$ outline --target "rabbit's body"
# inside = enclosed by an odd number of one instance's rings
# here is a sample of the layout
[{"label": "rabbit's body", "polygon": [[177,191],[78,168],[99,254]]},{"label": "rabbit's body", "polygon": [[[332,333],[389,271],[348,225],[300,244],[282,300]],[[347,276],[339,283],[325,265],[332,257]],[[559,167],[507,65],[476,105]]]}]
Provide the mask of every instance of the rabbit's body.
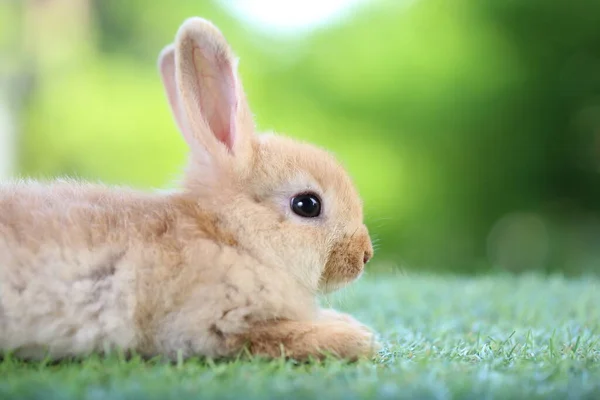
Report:
[{"label": "rabbit's body", "polygon": [[[267,267],[239,249],[235,236],[223,229],[214,215],[199,208],[197,204],[179,193],[163,195],[118,190],[70,181],[41,185],[35,182],[3,184],[0,194],[0,348],[18,349],[18,355],[36,358],[44,357],[50,348],[56,357],[106,350],[107,346],[135,350],[143,354],[166,354],[173,358],[179,350],[185,355],[201,354],[213,357],[229,355],[240,347],[228,345],[225,339],[246,331],[252,321],[273,317],[291,319],[311,319],[316,310],[312,294],[289,281],[289,274]],[[179,321],[184,307],[193,305],[195,309],[186,310],[185,320]],[[293,296],[298,300],[288,305],[285,296]]]},{"label": "rabbit's body", "polygon": [[[133,323],[135,272],[125,260],[133,247],[127,243],[141,242],[125,235],[136,229],[130,225],[126,231],[116,229],[133,223],[124,218],[127,212],[122,206],[124,201],[100,187],[77,184],[73,182],[56,183],[46,186],[33,182],[17,182],[2,185],[0,193],[0,346],[30,357],[44,357],[48,345],[58,357],[77,352],[102,351],[105,339],[126,348],[137,341]],[[126,242],[117,236],[127,237]]]},{"label": "rabbit's body", "polygon": [[167,46],[160,55],[159,68],[174,118],[190,149],[190,161],[180,190],[167,193],[148,193],[68,180],[49,182],[19,181],[0,184],[0,350],[10,350],[27,357],[79,355],[115,347],[147,355],[229,357],[246,346],[250,353],[275,357],[283,354],[297,358],[320,357],[325,352],[351,359],[372,354],[374,348],[373,333],[350,316],[317,307],[316,295],[348,284],[360,276],[373,251],[363,218],[361,199],[345,171],[327,151],[277,135],[256,135],[252,117],[235,66],[236,60],[220,32],[206,20],[191,18],[181,26],[174,45]]}]

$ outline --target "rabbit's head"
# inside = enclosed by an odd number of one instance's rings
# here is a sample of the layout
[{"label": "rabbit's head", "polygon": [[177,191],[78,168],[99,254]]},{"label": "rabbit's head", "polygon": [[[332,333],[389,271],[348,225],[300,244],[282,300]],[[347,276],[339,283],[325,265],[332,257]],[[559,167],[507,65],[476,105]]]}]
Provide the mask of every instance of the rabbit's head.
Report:
[{"label": "rabbit's head", "polygon": [[200,18],[190,18],[183,23],[178,32],[174,44],[166,47],[159,56],[159,67],[169,102],[177,124],[190,149],[190,162],[184,182],[185,191],[214,215],[221,227],[233,233],[235,245],[267,265],[286,269],[301,284],[314,291],[328,292],[341,287],[359,277],[373,252],[368,230],[364,224],[361,200],[349,176],[335,158],[323,149],[274,134],[257,134],[236,67],[237,61],[221,32],[209,22]]}]

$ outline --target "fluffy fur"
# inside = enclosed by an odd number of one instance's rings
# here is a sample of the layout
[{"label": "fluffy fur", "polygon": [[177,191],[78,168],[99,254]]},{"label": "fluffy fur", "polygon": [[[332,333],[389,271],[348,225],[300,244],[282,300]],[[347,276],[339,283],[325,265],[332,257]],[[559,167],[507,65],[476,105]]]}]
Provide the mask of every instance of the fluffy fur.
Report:
[{"label": "fluffy fur", "polygon": [[[340,288],[359,277],[373,250],[363,219],[361,200],[345,170],[324,150],[280,136],[257,134],[236,69],[237,61],[219,30],[206,20],[191,17],[181,25],[174,43],[160,52],[159,68],[175,121],[190,148],[189,165],[180,190],[169,193],[147,193],[68,180],[48,182],[17,181],[0,184],[0,348],[28,358],[77,356],[114,348],[136,351],[144,355],[230,357],[245,347],[253,354],[271,357],[287,356],[302,359],[330,354],[351,359],[372,355],[377,346],[372,331],[347,315],[317,306],[317,294]],[[322,198],[322,214],[315,218],[302,218],[290,210],[290,198],[310,190]]]}]

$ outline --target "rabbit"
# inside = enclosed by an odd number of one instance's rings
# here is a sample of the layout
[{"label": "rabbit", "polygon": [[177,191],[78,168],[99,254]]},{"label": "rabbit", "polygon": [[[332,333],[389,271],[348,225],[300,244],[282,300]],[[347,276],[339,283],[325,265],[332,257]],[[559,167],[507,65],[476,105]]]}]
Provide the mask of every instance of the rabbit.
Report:
[{"label": "rabbit", "polygon": [[0,350],[27,359],[79,357],[118,349],[148,357],[158,356],[173,360],[188,357],[231,358],[244,352],[257,357],[309,360],[330,356],[352,360],[373,357],[380,347],[374,331],[349,315],[319,306],[318,295],[333,292],[359,279],[373,254],[372,242],[363,218],[362,201],[349,175],[332,154],[320,147],[269,132],[257,133],[237,70],[237,59],[220,30],[211,21],[192,16],[181,23],[173,42],[160,52],[157,66],[175,124],[189,148],[189,158],[178,189],[167,191],[143,191],[67,178],[48,180],[13,180],[0,184]]}]

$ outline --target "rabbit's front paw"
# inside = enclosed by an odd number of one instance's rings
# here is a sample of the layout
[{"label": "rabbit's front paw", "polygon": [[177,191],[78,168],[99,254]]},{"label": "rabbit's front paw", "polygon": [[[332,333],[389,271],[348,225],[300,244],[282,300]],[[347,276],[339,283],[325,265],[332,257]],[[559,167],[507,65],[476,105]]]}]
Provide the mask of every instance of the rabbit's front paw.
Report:
[{"label": "rabbit's front paw", "polygon": [[374,332],[366,326],[353,319],[350,321],[338,321],[330,325],[323,334],[328,336],[334,353],[348,359],[369,358],[375,355],[381,346],[377,340]]},{"label": "rabbit's front paw", "polygon": [[295,359],[304,360],[311,357],[322,358],[328,355],[350,360],[356,360],[362,358],[370,358],[379,350],[380,346],[373,331],[354,320],[346,320],[343,318],[335,320],[330,319],[314,321],[274,321],[273,323],[257,326],[241,337],[237,344],[246,343],[251,354],[262,355],[270,357],[280,357],[284,355]]},{"label": "rabbit's front paw", "polygon": [[[341,323],[347,328],[349,337],[345,340],[351,343],[357,343],[359,348],[362,342],[369,350],[365,352],[365,355],[371,356],[372,355],[381,349],[381,344],[377,341],[375,332],[369,327],[348,314],[332,309],[321,309],[319,315],[319,319],[323,321]],[[350,331],[352,331],[352,338],[350,338]],[[335,326],[339,326],[337,323]]]}]

